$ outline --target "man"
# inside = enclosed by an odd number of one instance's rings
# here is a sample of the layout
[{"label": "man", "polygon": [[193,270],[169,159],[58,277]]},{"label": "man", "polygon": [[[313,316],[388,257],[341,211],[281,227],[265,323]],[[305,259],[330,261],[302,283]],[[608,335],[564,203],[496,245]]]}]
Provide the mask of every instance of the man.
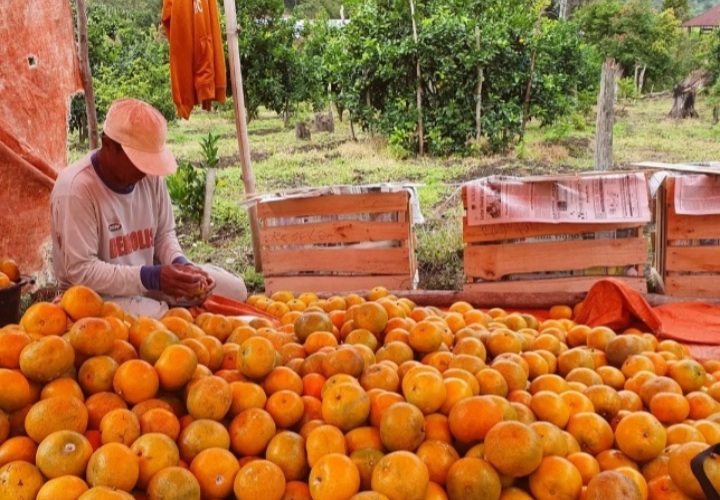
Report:
[{"label": "man", "polygon": [[54,272],[61,288],[77,285],[86,285],[136,315],[159,317],[172,305],[199,302],[217,285],[216,293],[238,300],[245,300],[247,293],[243,280],[215,266],[196,266],[187,260],[177,240],[171,202],[163,176],[174,173],[177,168],[176,160],[166,145],[167,124],[161,113],[147,103],[134,99],[121,99],[113,103],[108,110],[103,130],[101,148],[64,169],[59,175],[51,195],[51,213]]}]

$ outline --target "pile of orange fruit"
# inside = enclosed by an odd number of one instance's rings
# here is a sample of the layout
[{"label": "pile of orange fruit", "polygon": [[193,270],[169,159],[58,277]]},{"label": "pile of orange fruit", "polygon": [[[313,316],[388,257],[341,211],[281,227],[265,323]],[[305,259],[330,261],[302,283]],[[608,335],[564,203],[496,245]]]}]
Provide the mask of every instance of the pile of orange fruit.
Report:
[{"label": "pile of orange fruit", "polygon": [[[576,324],[572,319],[577,310],[562,304],[549,309],[547,319],[499,308],[479,309],[460,301],[445,310],[417,305],[378,286],[363,296],[353,294],[320,299],[315,293],[254,295],[247,302],[277,318],[237,318],[205,312],[194,318],[186,309],[172,308],[161,320],[132,316],[86,287],[72,287],[56,303],[38,302],[29,307],[18,324],[0,328],[0,499],[117,499],[395,499],[670,499],[705,498],[689,464],[692,458],[720,440],[720,360],[699,362],[681,345],[634,329],[622,332]],[[720,490],[720,458],[713,456],[704,464],[709,479]]]},{"label": "pile of orange fruit", "polygon": [[12,286],[20,281],[21,277],[19,267],[13,259],[7,258],[0,258],[0,289]]}]

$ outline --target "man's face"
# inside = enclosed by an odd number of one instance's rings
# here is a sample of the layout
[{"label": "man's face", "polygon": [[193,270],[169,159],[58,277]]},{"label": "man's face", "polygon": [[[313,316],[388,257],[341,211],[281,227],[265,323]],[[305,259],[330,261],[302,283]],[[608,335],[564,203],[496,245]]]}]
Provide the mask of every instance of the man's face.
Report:
[{"label": "man's face", "polygon": [[128,187],[135,184],[144,178],[146,174],[137,169],[123,150],[121,145],[112,141],[109,149],[110,155],[110,160],[112,163],[112,171],[116,181],[123,187]]}]

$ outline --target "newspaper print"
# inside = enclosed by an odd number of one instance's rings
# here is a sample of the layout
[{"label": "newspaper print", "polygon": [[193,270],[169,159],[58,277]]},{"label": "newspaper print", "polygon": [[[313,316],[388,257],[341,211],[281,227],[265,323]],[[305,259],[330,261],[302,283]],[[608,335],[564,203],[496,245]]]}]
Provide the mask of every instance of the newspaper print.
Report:
[{"label": "newspaper print", "polygon": [[642,173],[619,174],[525,179],[521,178],[496,176],[484,178],[467,184],[467,219],[469,225],[499,224],[513,222],[570,223],[619,223],[636,222],[643,223],[651,221],[647,180]]},{"label": "newspaper print", "polygon": [[697,175],[684,175],[676,177],[675,184],[674,204],[676,213],[686,215],[695,215],[720,214],[720,176],[699,174]]}]

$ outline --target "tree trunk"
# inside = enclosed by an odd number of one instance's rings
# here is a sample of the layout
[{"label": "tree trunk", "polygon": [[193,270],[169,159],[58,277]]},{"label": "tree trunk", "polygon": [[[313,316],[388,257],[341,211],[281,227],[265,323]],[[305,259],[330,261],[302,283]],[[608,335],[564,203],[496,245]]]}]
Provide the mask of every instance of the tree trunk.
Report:
[{"label": "tree trunk", "polygon": [[77,0],[78,43],[80,62],[81,75],[85,99],[87,123],[87,128],[90,149],[98,149],[99,143],[97,117],[93,84],[89,59],[89,54],[87,28],[87,14],[85,0]]},{"label": "tree trunk", "polygon": [[675,86],[673,90],[674,104],[668,115],[674,119],[695,118],[699,116],[694,107],[696,93],[711,81],[711,76],[707,70],[695,70],[680,83]]},{"label": "tree trunk", "polygon": [[416,58],[416,95],[418,119],[417,120],[417,129],[419,148],[419,155],[424,157],[424,132],[422,108],[422,89],[421,72],[419,51],[417,30],[415,18],[415,9],[413,0],[409,0],[410,5],[413,35],[415,46],[417,51]]},{"label": "tree trunk", "polygon": [[642,69],[639,76],[638,89],[638,94],[642,96],[642,92],[644,85],[644,80],[647,67],[647,65],[643,65]]},{"label": "tree trunk", "polygon": [[614,117],[615,81],[616,65],[614,59],[607,59],[602,68],[600,91],[598,96],[596,126],[595,170],[611,170],[613,162],[613,133]]},{"label": "tree trunk", "polygon": [[[482,92],[484,77],[484,68],[479,65],[477,69],[478,74],[478,78],[476,94],[476,111],[475,115],[476,123],[476,141],[479,146],[482,134],[482,125],[481,121],[482,115]],[[475,26],[476,44],[477,50],[480,51],[480,31],[479,26]]]}]

